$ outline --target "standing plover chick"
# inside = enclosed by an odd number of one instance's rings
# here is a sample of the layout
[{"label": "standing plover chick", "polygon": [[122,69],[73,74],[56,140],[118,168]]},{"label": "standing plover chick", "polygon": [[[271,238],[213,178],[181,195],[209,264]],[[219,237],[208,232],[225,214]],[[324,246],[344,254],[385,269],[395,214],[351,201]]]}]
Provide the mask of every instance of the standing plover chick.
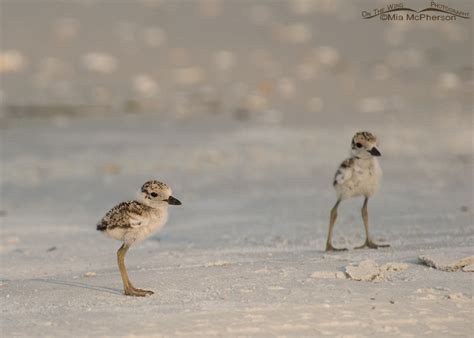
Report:
[{"label": "standing plover chick", "polygon": [[337,196],[337,201],[330,213],[330,220],[328,236],[326,246],[326,251],[337,251],[348,250],[345,248],[339,249],[332,247],[332,232],[337,216],[337,208],[342,200],[354,197],[364,196],[364,201],[361,212],[365,228],[366,238],[365,243],[361,246],[355,249],[359,249],[367,247],[375,249],[379,247],[389,247],[389,244],[375,244],[371,238],[368,227],[368,213],[367,209],[368,199],[377,191],[382,174],[382,171],[376,157],[381,156],[381,154],[377,148],[377,140],[375,136],[368,132],[357,132],[352,140],[351,147],[351,157],[343,161],[336,172],[333,183]]},{"label": "standing plover chick", "polygon": [[118,264],[123,282],[125,295],[134,296],[144,296],[155,293],[149,290],[138,289],[133,286],[130,281],[126,269],[124,259],[126,253],[132,244],[136,243],[145,239],[160,229],[167,222],[168,216],[168,204],[175,205],[181,205],[181,202],[172,196],[171,188],[165,184],[158,181],[153,180],[144,183],[139,192],[137,200],[122,202],[111,209],[106,214],[97,224],[97,230],[105,233],[109,236],[123,242],[117,253]]}]

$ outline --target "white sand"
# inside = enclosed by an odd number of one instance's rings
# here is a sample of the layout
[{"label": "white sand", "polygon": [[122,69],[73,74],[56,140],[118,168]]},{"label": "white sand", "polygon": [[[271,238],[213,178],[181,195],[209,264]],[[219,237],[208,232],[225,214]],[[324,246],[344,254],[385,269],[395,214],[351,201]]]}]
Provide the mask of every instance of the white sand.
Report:
[{"label": "white sand", "polygon": [[[439,271],[418,263],[418,257],[473,252],[472,212],[459,209],[472,204],[470,180],[472,162],[463,160],[471,157],[469,118],[459,116],[457,124],[419,122],[408,127],[371,123],[371,117],[341,128],[323,120],[284,127],[228,122],[223,120],[170,122],[164,124],[155,119],[130,116],[114,122],[71,120],[57,128],[48,122],[12,123],[3,133],[2,193],[1,262],[0,306],[2,311],[1,331],[3,336],[188,336],[349,335],[466,336],[472,333],[473,298],[473,273]],[[384,179],[381,191],[369,203],[370,228],[375,241],[391,243],[392,248],[377,250],[352,250],[340,253],[324,253],[329,209],[335,201],[330,181],[335,169],[345,155],[354,130],[369,129],[380,136]],[[155,290],[157,294],[146,298],[123,297],[115,253],[120,244],[95,231],[95,223],[114,203],[132,197],[142,182],[151,177],[168,182],[184,205],[170,209],[170,221],[161,233],[129,250],[126,261],[134,285]],[[361,199],[342,203],[335,231],[335,245],[353,247],[364,241],[360,213]],[[346,279],[346,268],[368,260],[385,276],[376,282]],[[432,136],[447,134],[434,143]]]}]

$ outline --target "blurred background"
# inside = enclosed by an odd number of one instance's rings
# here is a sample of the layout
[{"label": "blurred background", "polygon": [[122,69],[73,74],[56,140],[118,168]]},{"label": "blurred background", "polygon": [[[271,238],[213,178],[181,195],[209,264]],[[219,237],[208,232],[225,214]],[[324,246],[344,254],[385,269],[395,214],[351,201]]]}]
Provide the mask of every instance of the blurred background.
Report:
[{"label": "blurred background", "polygon": [[[361,11],[385,6],[387,1],[292,0],[260,1],[214,0],[178,1],[154,0],[88,0],[84,1],[64,0],[2,0],[0,70],[2,77],[1,99],[3,117],[38,117],[60,114],[70,115],[132,113],[144,112],[181,119],[198,115],[223,115],[237,119],[266,119],[277,122],[305,113],[315,115],[358,113],[392,115],[401,111],[466,111],[471,109],[472,79],[472,20],[459,18],[452,22],[384,22],[378,18],[362,20]],[[464,11],[472,10],[472,1],[450,1],[450,5]],[[418,9],[428,7],[429,1],[411,0],[406,6]]]},{"label": "blurred background", "polygon": [[[328,212],[335,199],[331,184],[334,171],[347,154],[352,135],[359,130],[370,130],[379,136],[385,178],[381,194],[373,201],[376,222],[401,226],[397,231],[419,224],[428,231],[432,221],[459,225],[459,217],[469,214],[472,203],[472,149],[473,31],[472,18],[438,22],[386,22],[377,17],[364,21],[360,12],[387,5],[387,1],[294,0],[260,1],[220,0],[173,1],[161,0],[40,0],[1,0],[0,91],[2,217],[10,224],[24,225],[30,222],[74,226],[92,231],[96,220],[117,201],[131,198],[145,180],[155,178],[169,183],[184,204],[175,219],[181,230],[166,230],[163,234],[188,245],[208,245],[209,233],[215,234],[216,243],[291,243],[324,245]],[[359,217],[359,200],[341,219],[341,228],[356,229],[348,224]],[[449,1],[450,7],[473,14],[473,1]],[[430,1],[409,0],[404,5],[418,10],[430,6]],[[6,236],[6,247],[17,245],[18,235]],[[409,222],[399,216],[411,217]]]}]

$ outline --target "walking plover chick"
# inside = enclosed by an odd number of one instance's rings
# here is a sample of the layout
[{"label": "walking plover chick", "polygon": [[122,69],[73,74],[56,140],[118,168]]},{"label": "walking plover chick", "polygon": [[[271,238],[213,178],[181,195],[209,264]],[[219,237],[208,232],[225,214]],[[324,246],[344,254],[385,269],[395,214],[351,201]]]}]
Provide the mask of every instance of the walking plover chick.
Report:
[{"label": "walking plover chick", "polygon": [[366,247],[375,249],[379,247],[389,247],[389,244],[375,244],[371,238],[368,227],[368,213],[367,209],[368,199],[375,193],[378,188],[382,173],[377,157],[382,155],[377,148],[377,140],[375,136],[368,132],[357,132],[352,140],[351,149],[351,157],[342,162],[335,175],[333,183],[337,196],[337,201],[330,213],[330,220],[328,236],[326,246],[326,251],[337,251],[348,250],[345,248],[339,249],[332,247],[332,232],[337,216],[337,208],[342,200],[354,197],[364,196],[364,201],[361,212],[365,228],[366,240],[364,244],[356,249],[360,249]]},{"label": "walking plover chick", "polygon": [[125,295],[134,296],[144,296],[155,293],[149,290],[138,289],[133,286],[130,281],[126,269],[124,259],[126,253],[132,244],[136,243],[145,239],[160,229],[167,222],[168,216],[168,204],[175,205],[181,205],[181,202],[172,196],[171,188],[165,184],[154,180],[143,184],[136,200],[124,202],[117,205],[107,212],[105,216],[97,223],[97,230],[105,233],[109,236],[123,242],[117,253],[118,264],[123,282]]}]

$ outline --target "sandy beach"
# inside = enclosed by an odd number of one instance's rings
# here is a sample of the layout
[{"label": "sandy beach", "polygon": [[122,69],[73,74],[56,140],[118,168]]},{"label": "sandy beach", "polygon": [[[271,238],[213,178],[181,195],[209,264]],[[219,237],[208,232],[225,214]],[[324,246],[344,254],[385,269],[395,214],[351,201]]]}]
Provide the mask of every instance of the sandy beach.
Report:
[{"label": "sandy beach", "polygon": [[[305,125],[288,127],[245,124],[225,121],[183,123],[162,125],[155,119],[129,117],[118,121],[74,121],[56,128],[37,122],[33,125],[12,126],[4,132],[3,182],[2,251],[2,332],[7,336],[62,336],[73,333],[78,336],[230,336],[401,335],[426,336],[468,335],[472,328],[473,302],[472,273],[440,271],[420,264],[419,255],[468,257],[473,255],[472,192],[469,182],[472,162],[468,162],[470,129],[467,123],[456,123],[457,136],[442,144],[429,142],[421,152],[400,147],[394,127],[372,126],[381,136],[382,162],[384,180],[381,190],[370,204],[372,231],[376,240],[390,243],[392,248],[376,250],[352,250],[341,253],[324,253],[329,209],[335,201],[330,179],[341,155],[347,152],[347,141],[334,136],[339,130]],[[155,290],[156,294],[143,300],[124,297],[115,254],[119,244],[95,231],[95,223],[115,202],[132,198],[142,182],[150,176],[164,178],[173,186],[174,194],[182,200],[183,206],[171,209],[170,221],[162,232],[131,249],[127,259],[129,271],[136,284]],[[353,247],[363,242],[363,228],[359,213],[361,199],[343,203],[335,234],[335,244]],[[367,259],[378,264],[402,264],[401,271],[386,271],[372,280],[357,282],[346,275],[347,266],[356,266]],[[418,125],[404,132],[415,144],[446,130],[444,126],[433,126],[420,133]],[[318,147],[323,143],[331,143],[332,147]],[[348,127],[342,134],[352,135]]]}]

